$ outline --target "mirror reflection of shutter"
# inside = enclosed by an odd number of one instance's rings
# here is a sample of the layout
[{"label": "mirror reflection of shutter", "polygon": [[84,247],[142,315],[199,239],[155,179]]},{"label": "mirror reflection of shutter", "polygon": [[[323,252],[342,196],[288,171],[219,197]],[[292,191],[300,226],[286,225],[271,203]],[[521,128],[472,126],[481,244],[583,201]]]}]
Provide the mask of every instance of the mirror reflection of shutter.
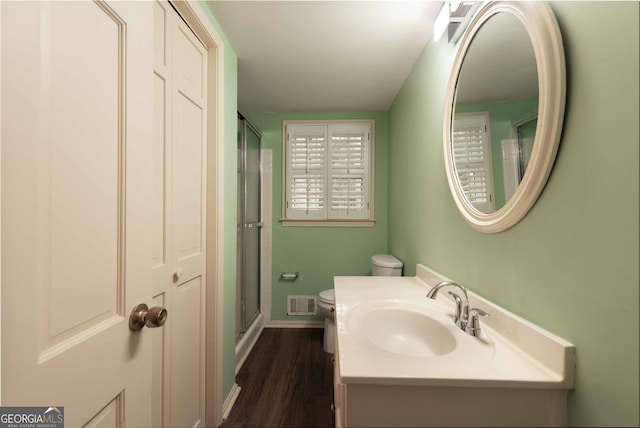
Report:
[{"label": "mirror reflection of shutter", "polygon": [[287,218],[313,220],[326,219],[326,126],[288,126],[287,131],[287,190],[288,199],[286,203]]},{"label": "mirror reflection of shutter", "polygon": [[519,156],[518,144],[517,139],[505,139],[501,141],[502,149],[503,177],[505,197],[505,201],[509,201],[515,192],[520,182],[518,162]]},{"label": "mirror reflection of shutter", "polygon": [[370,153],[370,126],[365,124],[331,125],[329,129],[330,140],[328,174],[330,179],[328,219],[334,219],[360,220],[369,218],[369,170],[368,166]]},{"label": "mirror reflection of shutter", "polygon": [[454,127],[452,137],[452,148],[455,166],[461,187],[468,200],[475,208],[484,213],[494,212],[493,187],[490,144],[488,129],[488,113],[480,113],[476,115],[464,114],[457,114],[454,121]]}]

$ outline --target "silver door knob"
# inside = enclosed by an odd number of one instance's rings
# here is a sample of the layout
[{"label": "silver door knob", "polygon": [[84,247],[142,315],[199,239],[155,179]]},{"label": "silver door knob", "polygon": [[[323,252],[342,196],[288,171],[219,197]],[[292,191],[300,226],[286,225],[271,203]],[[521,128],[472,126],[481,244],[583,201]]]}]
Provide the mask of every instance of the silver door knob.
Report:
[{"label": "silver door knob", "polygon": [[142,303],[135,306],[130,315],[129,326],[132,331],[139,331],[144,327],[153,328],[162,327],[166,322],[168,315],[166,308],[156,307],[149,308],[146,304]]}]

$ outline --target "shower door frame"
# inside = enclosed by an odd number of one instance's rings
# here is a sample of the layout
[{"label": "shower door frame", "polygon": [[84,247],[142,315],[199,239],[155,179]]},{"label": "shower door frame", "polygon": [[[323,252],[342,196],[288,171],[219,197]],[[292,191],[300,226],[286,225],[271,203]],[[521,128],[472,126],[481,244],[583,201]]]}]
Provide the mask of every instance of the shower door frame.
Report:
[{"label": "shower door frame", "polygon": [[[238,265],[237,274],[237,287],[236,294],[238,302],[236,306],[237,313],[236,320],[236,340],[240,339],[260,314],[261,310],[261,245],[262,235],[261,231],[263,226],[262,217],[262,202],[261,198],[262,180],[262,133],[238,111],[238,123],[242,124],[242,128],[238,130],[240,143],[238,147],[239,157],[238,189],[241,189],[241,195],[238,206],[238,240],[237,261]],[[246,306],[245,271],[246,264],[244,243],[245,230],[258,228],[258,253],[256,263],[257,269],[256,276],[258,281],[257,298],[257,311],[247,320]],[[258,187],[256,196],[258,207],[258,221],[246,222],[246,208],[248,204],[248,193],[246,174],[248,167],[247,162],[247,131],[253,132],[258,138]]]}]

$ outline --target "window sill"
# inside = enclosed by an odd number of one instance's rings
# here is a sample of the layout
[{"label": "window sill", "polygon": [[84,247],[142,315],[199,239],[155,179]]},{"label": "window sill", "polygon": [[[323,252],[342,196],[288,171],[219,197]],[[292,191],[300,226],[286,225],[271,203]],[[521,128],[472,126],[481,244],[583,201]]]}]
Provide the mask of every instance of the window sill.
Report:
[{"label": "window sill", "polygon": [[283,227],[373,227],[375,224],[375,220],[297,220],[281,219],[280,221]]}]

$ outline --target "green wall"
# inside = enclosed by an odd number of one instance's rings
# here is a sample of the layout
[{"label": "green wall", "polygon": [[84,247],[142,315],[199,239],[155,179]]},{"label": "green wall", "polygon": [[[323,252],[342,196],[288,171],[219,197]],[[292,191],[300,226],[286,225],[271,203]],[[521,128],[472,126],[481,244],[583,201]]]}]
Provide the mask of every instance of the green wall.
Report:
[{"label": "green wall", "polygon": [[[445,92],[455,48],[444,41],[428,44],[388,114],[261,113],[248,116],[263,131],[265,148],[273,150],[273,265],[274,319],[285,319],[284,302],[287,293],[311,294],[331,286],[331,276],[369,274],[369,255],[390,252],[405,262],[405,274],[414,275],[416,263],[423,263],[531,321],[573,342],[577,347],[577,388],[569,395],[569,413],[571,426],[638,426],[638,285],[639,110],[638,105],[638,2],[552,2],[564,39],[567,66],[567,105],[564,130],[556,164],[543,194],[528,216],[508,231],[489,235],[476,232],[464,222],[451,197],[443,166],[442,131]],[[376,118],[376,225],[373,229],[280,227],[282,119],[368,118]],[[235,271],[237,56],[225,38],[225,165],[232,165],[225,170],[224,291],[224,397],[235,381]],[[303,279],[294,283],[278,283],[280,271],[300,270]],[[214,26],[223,34],[215,18],[210,14]]]},{"label": "green wall", "polygon": [[491,235],[476,232],[464,222],[451,197],[443,164],[442,131],[445,93],[455,48],[444,41],[428,44],[390,110],[389,197],[389,251],[404,261],[408,274],[415,274],[415,263],[423,263],[519,315],[574,343],[577,348],[577,372],[575,390],[569,393],[569,423],[573,426],[638,426],[639,378],[638,340],[639,178],[639,4],[635,2],[552,2],[563,35],[567,68],[567,100],[564,129],[554,169],[538,202],[521,222],[507,231]]},{"label": "green wall", "polygon": [[224,301],[223,374],[223,400],[227,397],[235,381],[235,368],[236,364],[235,347],[236,249],[237,175],[236,169],[237,160],[237,56],[217,21],[207,5],[206,1],[199,0],[203,9],[208,16],[217,32],[222,37],[224,45],[224,124],[224,187],[224,228],[222,235],[224,249],[223,262],[224,275],[223,296]]},{"label": "green wall", "polygon": [[[370,275],[370,257],[375,254],[387,252],[387,236],[388,146],[388,117],[386,112],[373,112],[371,113],[252,113],[246,114],[251,122],[262,131],[263,141],[263,149],[272,150],[273,166],[273,216],[272,253],[273,257],[272,272],[272,319],[289,321],[322,320],[320,313],[314,317],[287,316],[286,305],[287,295],[314,295],[323,290],[333,287],[333,277],[337,275]],[[282,199],[282,120],[301,120],[364,119],[375,118],[375,227],[283,227],[279,221],[282,217],[281,209]],[[300,278],[293,282],[280,281],[279,277],[282,272],[296,272],[300,272]]]}]

